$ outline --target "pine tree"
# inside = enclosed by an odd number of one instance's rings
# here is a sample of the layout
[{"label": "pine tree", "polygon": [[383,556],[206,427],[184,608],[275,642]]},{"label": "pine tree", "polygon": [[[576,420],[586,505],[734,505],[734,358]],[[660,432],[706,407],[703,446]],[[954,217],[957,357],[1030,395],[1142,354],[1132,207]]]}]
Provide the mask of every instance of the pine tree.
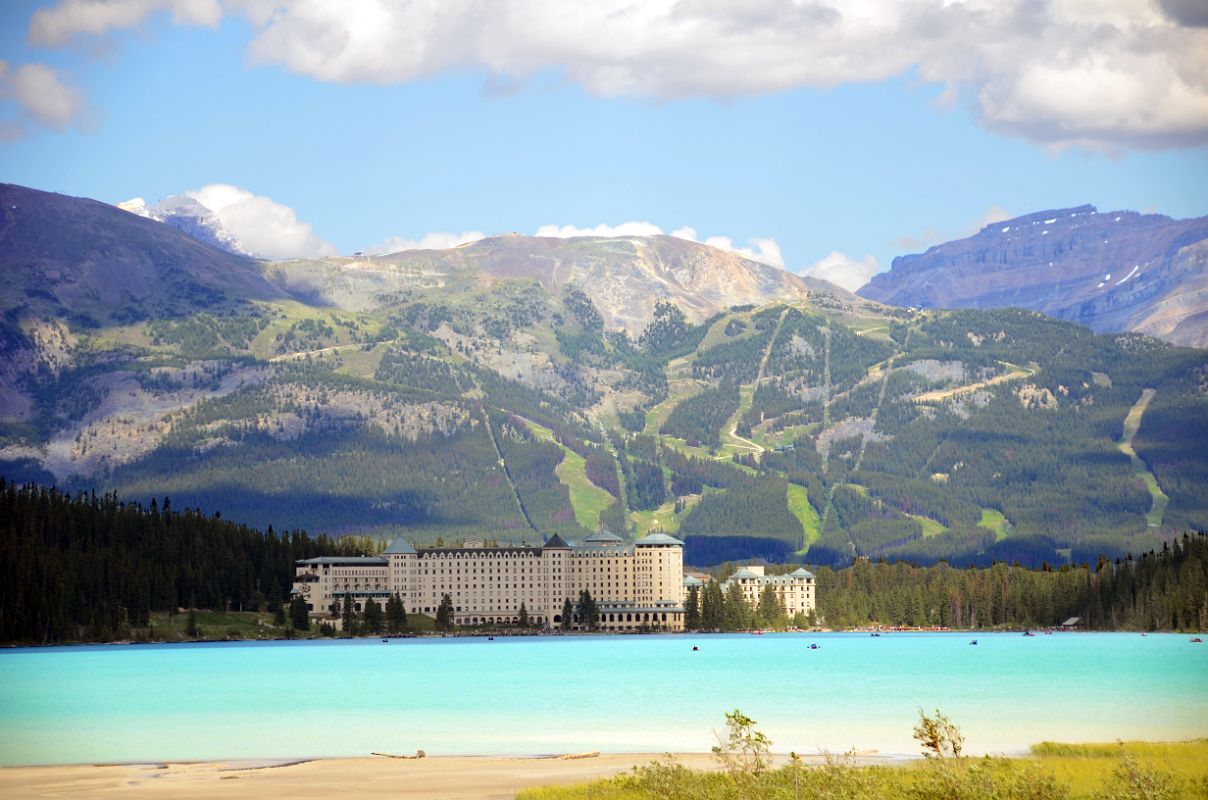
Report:
[{"label": "pine tree", "polygon": [[453,627],[454,621],[454,613],[451,596],[446,592],[442,597],[437,613],[436,620],[436,626],[443,631],[448,631]]},{"label": "pine tree", "polygon": [[289,613],[291,625],[295,630],[302,631],[306,631],[310,629],[309,612],[305,600],[300,597],[295,597],[290,603]]},{"label": "pine tree", "polygon": [[722,629],[732,631],[750,628],[751,612],[741,589],[737,583],[733,583],[725,595],[722,618],[723,618]]},{"label": "pine tree", "polygon": [[529,616],[526,605],[523,601],[519,609],[519,615],[518,613],[520,627],[525,628],[529,627]]},{"label": "pine tree", "polygon": [[763,588],[761,593],[756,614],[758,626],[762,628],[771,628],[783,626],[784,611],[778,594],[770,584]]},{"label": "pine tree", "polygon": [[568,597],[564,602],[561,615],[561,626],[563,630],[570,630],[573,624],[574,606],[571,600]]},{"label": "pine tree", "polygon": [[394,594],[387,600],[386,609],[386,624],[388,632],[397,634],[402,632],[405,629],[407,621],[405,607],[402,599],[398,594]]},{"label": "pine tree", "polygon": [[698,630],[701,626],[701,615],[699,606],[700,600],[700,592],[698,586],[691,586],[684,601],[684,625],[686,630]]},{"label": "pine tree", "polygon": [[364,627],[366,632],[377,635],[381,633],[383,629],[383,614],[381,606],[374,599],[370,598],[366,600],[363,616]]},{"label": "pine tree", "polygon": [[724,609],[724,597],[718,581],[712,580],[706,585],[701,602],[701,629],[706,630],[717,630],[722,629]]},{"label": "pine tree", "polygon": [[597,604],[588,590],[584,589],[580,593],[579,604],[578,602],[577,615],[581,624],[589,630],[594,630],[598,627],[599,615]]},{"label": "pine tree", "polygon": [[352,598],[351,593],[345,592],[343,601],[341,618],[342,622],[342,631],[346,634],[351,636],[357,634],[357,614],[355,610]]}]

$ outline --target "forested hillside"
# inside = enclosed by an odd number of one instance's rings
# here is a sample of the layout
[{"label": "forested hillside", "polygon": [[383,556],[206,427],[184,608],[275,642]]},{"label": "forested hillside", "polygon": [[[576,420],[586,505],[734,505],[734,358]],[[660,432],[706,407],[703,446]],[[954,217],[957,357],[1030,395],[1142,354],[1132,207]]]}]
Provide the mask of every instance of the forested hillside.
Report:
[{"label": "forested hillside", "polygon": [[[688,563],[703,565],[750,557],[840,565],[860,556],[917,562],[1059,564],[1146,552],[1208,522],[1208,353],[1133,334],[1105,335],[1026,311],[918,311],[888,308],[816,287],[792,302],[736,306],[708,317],[659,300],[638,334],[609,328],[592,292],[519,258],[523,242],[508,240],[509,273],[475,268],[476,260],[239,264],[244,274],[293,294],[208,295],[213,272],[172,262],[147,268],[178,276],[192,300],[144,306],[129,295],[69,316],[59,295],[87,289],[71,283],[50,296],[26,282],[0,295],[0,477],[79,490],[115,491],[136,502],[162,496],[253,526],[452,542],[470,536],[536,543],[556,533],[574,539],[602,526],[632,535],[659,529],[685,538]],[[613,250],[574,246],[604,270]]]},{"label": "forested hillside", "polygon": [[[987,567],[955,568],[945,563],[924,567],[903,563],[872,562],[864,558],[842,569],[816,568],[819,623],[838,628],[878,625],[885,626],[972,628],[1015,627],[1056,627],[1071,617],[1079,617],[1080,626],[1093,630],[1179,630],[1200,631],[1208,629],[1208,536],[1199,533],[1182,535],[1158,550],[1111,561],[1103,556],[1093,563],[1031,569],[999,562]],[[730,564],[716,572],[723,579],[736,568]],[[769,568],[771,572],[792,570],[792,566]]]},{"label": "forested hillside", "polygon": [[262,532],[193,510],[175,511],[169,499],[146,506],[119,502],[115,495],[82,494],[76,497],[31,485],[19,486],[0,481],[0,641],[44,643],[80,639],[105,641],[131,635],[131,628],[147,627],[152,611],[176,612],[178,608],[254,610],[286,600],[294,578],[294,560],[324,555],[355,555],[359,541],[338,542],[320,534],[316,539],[296,530],[286,533]]},{"label": "forested hillside", "polygon": [[[695,599],[698,614],[689,614],[690,628],[733,630],[792,622],[802,627],[819,625],[840,629],[875,626],[888,627],[972,629],[1057,627],[1074,616],[1080,629],[1113,631],[1202,630],[1208,628],[1208,535],[1186,533],[1158,551],[1112,561],[1102,556],[1096,563],[1032,569],[1000,562],[987,567],[955,568],[945,563],[925,567],[904,563],[873,562],[862,558],[843,568],[816,567],[817,614],[788,621],[772,602],[752,610],[738,593],[723,593],[720,587],[741,565],[730,562],[712,570],[712,580],[689,596],[689,605]],[[768,574],[783,574],[795,569],[795,565],[768,565]]]}]

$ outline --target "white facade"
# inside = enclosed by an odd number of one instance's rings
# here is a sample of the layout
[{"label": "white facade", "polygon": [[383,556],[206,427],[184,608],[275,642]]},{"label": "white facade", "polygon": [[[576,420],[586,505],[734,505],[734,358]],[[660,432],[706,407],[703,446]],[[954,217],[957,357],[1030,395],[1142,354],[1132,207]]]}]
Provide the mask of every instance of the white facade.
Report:
[{"label": "white facade", "polygon": [[517,624],[522,603],[531,623],[544,627],[561,627],[563,606],[567,598],[575,605],[582,590],[589,591],[600,613],[599,628],[607,630],[632,630],[649,627],[680,631],[683,627],[682,586],[682,541],[656,533],[629,545],[610,533],[597,533],[571,546],[556,535],[542,547],[449,547],[416,549],[402,539],[393,541],[381,557],[355,558],[327,557],[298,561],[292,595],[304,597],[313,617],[323,617],[339,611],[345,594],[350,594],[358,612],[369,598],[381,604],[396,593],[403,601],[407,613],[435,616],[445,593],[451,598],[457,625]]},{"label": "white facade", "polygon": [[[766,575],[763,565],[753,565],[741,568],[728,579],[719,585],[723,593],[728,593],[732,586],[738,585],[744,598],[752,608],[756,608],[765,587],[772,587],[785,613],[791,617],[799,613],[807,615],[816,610],[816,586],[814,576],[802,567],[785,575]],[[702,581],[689,577],[685,582],[685,598],[690,585],[703,588]]]}]

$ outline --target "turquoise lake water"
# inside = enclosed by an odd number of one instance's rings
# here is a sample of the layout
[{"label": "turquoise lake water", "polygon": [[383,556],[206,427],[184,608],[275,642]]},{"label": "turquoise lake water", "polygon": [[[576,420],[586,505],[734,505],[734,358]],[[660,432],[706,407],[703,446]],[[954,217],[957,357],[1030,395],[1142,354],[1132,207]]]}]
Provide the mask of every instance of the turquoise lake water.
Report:
[{"label": "turquoise lake water", "polygon": [[969,646],[971,634],[827,634],[481,638],[298,642],[36,648],[0,651],[0,762],[4,765],[367,755],[371,751],[447,754],[536,754],[596,750],[621,752],[708,751],[728,709],[741,708],[773,739],[775,751],[868,750],[900,754],[918,753],[910,734],[920,708],[944,710],[965,731],[969,752],[1017,752],[1038,741],[1169,740],[1208,736],[1208,645],[1190,644],[1188,636],[1123,634],[977,635],[979,646]]}]

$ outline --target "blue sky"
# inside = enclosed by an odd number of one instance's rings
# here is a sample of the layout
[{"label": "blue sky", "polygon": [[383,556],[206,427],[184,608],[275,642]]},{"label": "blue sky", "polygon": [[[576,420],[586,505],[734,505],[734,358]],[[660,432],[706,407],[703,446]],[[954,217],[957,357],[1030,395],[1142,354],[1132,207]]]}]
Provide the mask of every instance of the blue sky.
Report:
[{"label": "blue sky", "polygon": [[[802,271],[829,257],[838,270],[887,268],[893,256],[969,232],[988,219],[1090,202],[1102,209],[1156,210],[1177,217],[1208,215],[1208,138],[1197,95],[1175,95],[1176,111],[1146,109],[1150,122],[1137,126],[1137,109],[1122,108],[1114,122],[1108,105],[1053,112],[1051,98],[1023,94],[1030,78],[960,44],[961,30],[930,49],[948,49],[944,58],[905,52],[865,75],[865,61],[832,69],[827,51],[808,64],[797,52],[831,46],[811,38],[814,27],[752,43],[761,21],[708,18],[713,29],[695,49],[634,45],[617,54],[563,26],[500,49],[475,22],[456,30],[457,41],[479,41],[447,57],[441,53],[452,32],[402,33],[384,40],[350,30],[355,52],[297,43],[302,36],[322,37],[325,26],[294,24],[287,3],[268,22],[251,0],[129,0],[143,13],[97,26],[99,0],[9,3],[0,8],[1,118],[9,130],[0,145],[0,180],[114,202],[140,195],[149,201],[214,184],[231,184],[289,209],[335,250],[344,254],[393,239],[417,241],[434,232],[533,233],[547,224],[583,228],[645,220],[668,232],[690,225],[698,238],[725,236],[737,247],[773,238],[785,268]],[[14,77],[21,64],[48,67],[71,102],[46,109]],[[1172,52],[1136,73],[1177,63],[1183,49],[1203,41],[1205,28],[1169,19]],[[30,21],[39,9],[56,12],[51,32],[31,33]],[[868,48],[866,30],[841,31]],[[722,56],[695,61],[703,47]]]}]

